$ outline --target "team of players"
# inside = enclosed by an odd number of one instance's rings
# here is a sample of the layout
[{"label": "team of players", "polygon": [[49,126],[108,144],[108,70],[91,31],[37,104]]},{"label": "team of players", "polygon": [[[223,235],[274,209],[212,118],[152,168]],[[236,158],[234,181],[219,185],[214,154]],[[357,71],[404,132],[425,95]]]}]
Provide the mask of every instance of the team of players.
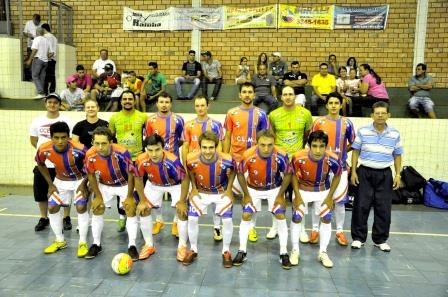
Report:
[{"label": "team of players", "polygon": [[[172,200],[171,206],[176,207],[175,228],[172,233],[179,237],[177,260],[186,265],[191,264],[198,255],[198,218],[207,212],[208,205],[215,204],[215,238],[223,241],[222,255],[224,267],[239,266],[247,260],[246,246],[252,218],[261,208],[261,200],[265,199],[276,223],[280,246],[280,261],[283,268],[288,269],[299,263],[299,236],[301,232],[301,221],[307,209],[306,205],[312,201],[314,217],[320,218],[320,245],[318,260],[326,267],[332,267],[333,263],[326,252],[331,235],[331,220],[334,209],[337,220],[337,228],[345,242],[338,239],[338,243],[347,244],[342,232],[343,214],[340,210],[347,192],[346,160],[349,147],[354,138],[353,124],[347,119],[339,116],[342,99],[336,92],[327,102],[328,115],[317,120],[311,128],[312,132],[308,135],[309,129],[304,129],[300,138],[301,142],[307,138],[308,148],[299,150],[288,156],[285,149],[278,146],[267,115],[263,110],[253,106],[255,95],[253,84],[244,83],[240,90],[241,106],[231,109],[227,114],[225,122],[226,133],[224,137],[221,124],[207,116],[208,100],[200,97],[195,100],[195,107],[198,117],[185,125],[183,119],[170,111],[172,98],[167,94],[162,94],[157,101],[159,112],[147,120],[144,131],[143,151],[134,162],[125,146],[112,143],[113,135],[109,129],[100,126],[93,133],[93,147],[87,151],[82,145],[69,140],[69,127],[61,121],[50,127],[51,141],[39,147],[36,157],[39,169],[49,184],[49,200],[50,224],[57,238],[44,252],[53,253],[67,246],[62,233],[62,218],[59,207],[68,205],[73,199],[78,212],[79,234],[78,257],[95,258],[101,251],[101,235],[105,209],[110,208],[112,199],[115,195],[119,197],[127,215],[126,227],[129,239],[128,252],[134,261],[146,259],[156,252],[153,242],[153,213],[160,222],[163,193],[169,192]],[[236,256],[232,259],[230,246],[233,230],[232,214],[234,201],[232,187],[237,176],[235,184],[241,190],[243,211],[239,234],[240,246]],[[292,253],[287,253],[288,230],[286,220],[286,207],[285,192],[291,183],[293,188],[291,233]],[[87,180],[94,195],[91,201],[93,242],[89,249],[87,243],[88,217],[87,206],[88,194]],[[145,244],[138,253],[135,245],[139,221]],[[45,166],[46,159],[54,163],[56,168],[56,179],[52,181]],[[285,87],[282,94],[286,107],[288,94],[294,91],[289,87]],[[179,157],[180,148],[182,153],[182,163]],[[219,226],[222,218],[222,231]]]}]

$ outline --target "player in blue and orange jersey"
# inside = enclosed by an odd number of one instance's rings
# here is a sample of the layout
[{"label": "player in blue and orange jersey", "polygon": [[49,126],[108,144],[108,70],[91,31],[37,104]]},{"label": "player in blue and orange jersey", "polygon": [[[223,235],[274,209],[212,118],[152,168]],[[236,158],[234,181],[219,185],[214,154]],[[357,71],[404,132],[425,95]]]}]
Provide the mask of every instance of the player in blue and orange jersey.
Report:
[{"label": "player in blue and orange jersey", "polygon": [[[235,163],[231,156],[217,151],[219,140],[216,134],[211,131],[206,131],[199,137],[200,148],[200,152],[190,153],[187,157],[186,165],[188,172],[186,178],[191,184],[192,190],[190,194],[188,213],[188,232],[191,248],[184,259],[183,264],[188,265],[192,263],[197,256],[198,250],[197,244],[199,228],[198,225],[198,218],[207,212],[208,205],[215,204],[215,213],[221,216],[223,225],[223,244],[222,253],[224,267],[228,268],[232,267],[232,259],[230,251],[230,245],[233,231],[232,212],[233,202],[232,185],[235,178]],[[185,212],[186,206],[186,194],[181,197],[180,204],[180,212]]]},{"label": "player in blue and orange jersey", "polygon": [[[159,134],[154,134],[144,139],[145,152],[139,156],[135,164],[134,181],[135,186],[139,199],[138,205],[131,205],[134,211],[140,216],[141,230],[146,243],[140,254],[141,258],[154,253],[155,249],[153,243],[153,221],[151,213],[162,206],[163,196],[167,191],[171,196],[171,206],[176,207],[181,195],[181,183],[189,183],[185,179],[185,170],[181,163],[179,158],[172,153],[163,149],[164,145],[163,139]],[[177,225],[175,229],[178,230],[179,241],[177,259],[182,262],[186,254],[187,234],[187,216],[183,215],[179,217],[175,215],[173,224]],[[143,175],[148,174],[148,180],[144,186],[143,182]],[[132,203],[132,198],[128,200]]]},{"label": "player in blue and orange jersey", "polygon": [[[146,138],[154,134],[160,135],[164,140],[164,150],[169,151],[179,157],[179,150],[182,144],[184,135],[184,120],[181,116],[171,112],[172,102],[172,96],[164,91],[159,96],[156,104],[158,111],[157,113],[149,117],[145,124],[144,133]],[[158,234],[164,226],[164,222],[162,216],[162,208],[152,210],[156,220],[153,227],[153,234]],[[174,234],[178,231],[172,230]]]},{"label": "player in blue and orange jersey", "polygon": [[[233,266],[241,266],[246,259],[247,255],[246,249],[249,231],[251,227],[251,219],[257,212],[261,211],[262,200],[268,200],[268,210],[274,215],[277,222],[280,247],[280,261],[284,269],[290,269],[291,265],[287,251],[287,245],[288,231],[285,217],[286,207],[286,203],[284,193],[290,183],[292,170],[287,153],[275,145],[275,136],[271,130],[261,130],[257,136],[257,144],[246,151],[238,165],[237,175],[244,194],[243,203],[243,211],[239,234],[240,246],[237,254],[233,260]],[[247,173],[247,182],[246,180],[245,173]]]},{"label": "player in blue and orange jersey", "polygon": [[[73,200],[78,213],[79,236],[80,236],[77,253],[78,257],[83,257],[88,253],[87,238],[89,216],[87,211],[87,190],[86,186],[87,182],[83,168],[83,163],[86,151],[86,147],[80,143],[69,141],[70,127],[64,122],[56,122],[50,126],[50,133],[51,141],[44,143],[38,148],[35,159],[39,170],[49,185],[48,195],[49,193],[48,206],[50,225],[57,239],[43,251],[45,254],[52,254],[59,250],[68,247],[62,231],[63,225],[62,213],[60,211],[60,207],[67,207]],[[56,171],[56,176],[53,183],[48,170],[45,164],[46,159],[53,163]]]},{"label": "player in blue and orange jersey", "polygon": [[[104,222],[103,216],[106,208],[110,208],[115,195],[119,197],[120,207],[123,207],[123,201],[128,197],[128,171],[131,170],[133,165],[130,153],[124,146],[112,143],[113,139],[113,133],[106,127],[97,127],[92,134],[92,147],[87,151],[85,161],[85,168],[88,175],[89,184],[94,194],[91,206],[93,211],[92,220],[92,228],[93,242],[85,258],[90,259],[95,257],[102,252],[101,238]],[[128,253],[133,260],[138,260],[138,253],[136,248],[137,226],[137,217],[128,216],[126,222],[126,227],[129,239]]]},{"label": "player in blue and orange jersey", "polygon": [[[292,158],[292,165],[296,176],[292,178],[295,197],[293,200],[293,215],[291,225],[291,239],[293,249],[290,256],[291,265],[298,265],[299,261],[299,235],[301,231],[301,220],[304,215],[304,203],[313,202],[313,211],[321,217],[320,232],[321,238],[318,259],[323,265],[328,268],[334,266],[327,253],[327,249],[331,235],[331,223],[334,193],[341,179],[342,165],[337,155],[326,149],[328,144],[328,136],[323,131],[319,130],[310,133],[308,140],[309,149],[302,150],[294,154]],[[333,177],[330,183],[330,173]]]},{"label": "player in blue and orange jersey", "polygon": [[[201,95],[194,98],[194,106],[197,116],[196,118],[186,123],[184,132],[185,138],[182,148],[182,160],[183,164],[186,164],[187,153],[199,151],[199,136],[206,131],[213,131],[218,137],[220,141],[217,148],[218,152],[222,151],[222,141],[224,136],[222,124],[218,121],[211,119],[208,115],[209,99]],[[213,213],[214,230],[213,228],[213,237],[215,241],[221,241],[222,239],[221,221],[220,217]]]},{"label": "player in blue and orange jersey", "polygon": [[[353,123],[349,119],[339,115],[342,106],[343,98],[338,92],[329,93],[326,107],[329,113],[325,116],[317,119],[313,124],[312,131],[323,130],[329,137],[328,149],[337,155],[342,164],[343,168],[341,176],[341,180],[335,192],[333,197],[335,204],[334,210],[336,225],[336,241],[342,246],[347,246],[348,242],[343,231],[343,227],[345,219],[345,204],[347,200],[348,185],[347,154],[355,138],[355,131]],[[317,243],[319,234],[318,228],[319,224],[319,217],[313,214],[313,228],[310,237],[310,243]]]}]

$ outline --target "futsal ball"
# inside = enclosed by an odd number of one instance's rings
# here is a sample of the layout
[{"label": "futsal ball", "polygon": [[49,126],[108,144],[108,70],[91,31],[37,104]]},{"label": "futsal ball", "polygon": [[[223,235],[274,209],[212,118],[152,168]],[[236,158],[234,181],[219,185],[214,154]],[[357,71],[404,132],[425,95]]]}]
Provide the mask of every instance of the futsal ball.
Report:
[{"label": "futsal ball", "polygon": [[131,269],[133,265],[133,263],[132,259],[128,254],[124,253],[120,253],[116,255],[115,255],[111,263],[111,266],[114,272],[119,275],[124,275],[130,272]]}]

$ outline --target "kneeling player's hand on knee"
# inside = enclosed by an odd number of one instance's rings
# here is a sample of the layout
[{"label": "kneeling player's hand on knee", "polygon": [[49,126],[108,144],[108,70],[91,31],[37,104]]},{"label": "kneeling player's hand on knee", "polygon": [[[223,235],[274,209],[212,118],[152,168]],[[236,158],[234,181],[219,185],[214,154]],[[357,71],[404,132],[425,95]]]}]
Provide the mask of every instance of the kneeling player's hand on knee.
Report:
[{"label": "kneeling player's hand on knee", "polygon": [[127,214],[129,212],[135,211],[136,205],[135,201],[133,196],[128,196],[123,202],[123,207]]},{"label": "kneeling player's hand on knee", "polygon": [[105,205],[104,204],[103,198],[97,196],[92,200],[91,207],[93,211],[96,211],[104,209]]},{"label": "kneeling player's hand on knee", "polygon": [[150,208],[146,202],[144,201],[140,201],[137,206],[136,213],[139,216],[148,216],[150,213]]},{"label": "kneeling player's hand on knee", "polygon": [[225,192],[223,196],[227,196],[231,201],[233,204],[234,199],[232,190],[230,190],[232,189],[228,190]]},{"label": "kneeling player's hand on knee", "polygon": [[333,201],[332,197],[327,197],[323,202],[321,205],[322,207],[325,203],[330,210],[333,209],[334,204]]},{"label": "kneeling player's hand on knee", "polygon": [[181,201],[181,200],[176,203],[176,207],[178,214],[179,214],[185,217],[188,215],[187,206],[187,205],[186,201]]},{"label": "kneeling player's hand on knee", "polygon": [[286,207],[286,201],[283,195],[278,195],[275,200],[274,203],[274,205],[279,205],[283,208],[285,209]]},{"label": "kneeling player's hand on knee", "polygon": [[251,204],[253,207],[253,202],[251,196],[247,195],[244,195],[242,201],[242,205],[244,206],[248,204]]},{"label": "kneeling player's hand on knee", "polygon": [[295,211],[299,210],[300,206],[300,205],[304,205],[302,206],[305,207],[305,205],[303,201],[300,197],[297,197],[292,200],[292,205]]},{"label": "kneeling player's hand on knee", "polygon": [[48,196],[51,196],[54,192],[58,193],[58,191],[55,185],[50,185],[48,188]]}]

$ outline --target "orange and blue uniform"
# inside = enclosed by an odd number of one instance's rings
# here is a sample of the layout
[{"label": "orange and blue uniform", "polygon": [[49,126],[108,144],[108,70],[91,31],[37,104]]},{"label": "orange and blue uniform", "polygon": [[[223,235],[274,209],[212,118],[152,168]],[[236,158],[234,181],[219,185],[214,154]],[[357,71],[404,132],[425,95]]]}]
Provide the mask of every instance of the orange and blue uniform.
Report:
[{"label": "orange and blue uniform", "polygon": [[187,169],[194,174],[194,182],[199,192],[211,194],[220,194],[226,191],[228,184],[229,171],[234,171],[236,167],[235,163],[230,155],[218,152],[215,162],[210,163],[206,163],[202,160],[200,152],[195,152],[187,155]]},{"label": "orange and blue uniform", "polygon": [[185,170],[177,156],[170,152],[164,150],[162,161],[156,163],[152,162],[150,156],[146,152],[138,156],[136,163],[135,171],[135,175],[139,177],[143,177],[146,172],[148,175],[148,179],[153,185],[165,187],[170,186],[176,185],[180,184],[185,177]]},{"label": "orange and blue uniform", "polygon": [[88,174],[98,174],[99,180],[100,183],[108,186],[123,186],[127,185],[128,177],[128,172],[132,169],[133,165],[130,153],[125,147],[117,144],[111,144],[111,151],[110,155],[106,157],[99,154],[98,150],[94,146],[87,151],[85,161],[85,169]]},{"label": "orange and blue uniform", "polygon": [[64,152],[60,152],[56,151],[52,141],[50,140],[39,147],[36,154],[35,159],[38,165],[45,165],[45,161],[48,160],[54,164],[56,172],[56,178],[63,181],[74,181],[82,179],[85,175],[84,168],[84,160],[87,149],[83,144],[72,141],[68,141],[67,147]]},{"label": "orange and blue uniform", "polygon": [[157,134],[161,136],[164,140],[165,144],[164,149],[173,153],[177,156],[179,156],[179,151],[180,141],[184,140],[183,132],[185,123],[183,117],[171,112],[165,116],[158,113],[150,116],[146,122],[144,130],[144,134],[145,138],[150,136],[153,134]]},{"label": "orange and blue uniform", "polygon": [[281,149],[275,145],[270,157],[266,158],[262,157],[259,152],[258,146],[254,146],[243,154],[243,158],[238,164],[238,173],[245,174],[243,173],[248,172],[247,185],[256,190],[264,191],[277,188],[282,184],[282,175],[292,174],[292,167],[288,159],[288,155]]},{"label": "orange and blue uniform", "polygon": [[312,159],[309,149],[304,149],[294,154],[292,158],[292,164],[295,174],[298,179],[300,190],[312,192],[320,192],[328,190],[330,187],[330,170],[336,176],[341,175],[342,169],[342,165],[338,158],[338,156],[328,150],[324,154],[320,160],[316,160]]},{"label": "orange and blue uniform", "polygon": [[248,109],[244,109],[240,106],[231,109],[227,112],[224,127],[231,135],[231,145],[230,152],[232,156],[236,161],[240,161],[243,155],[244,151],[256,144],[256,136],[259,131],[269,128],[269,123],[267,115],[262,109],[255,107]]},{"label": "orange and blue uniform", "polygon": [[220,122],[210,118],[204,121],[201,121],[196,118],[186,123],[184,135],[185,135],[185,141],[189,143],[189,152],[194,152],[199,151],[200,146],[199,145],[199,137],[203,132],[207,131],[211,131],[215,133],[222,142],[224,137],[222,124]]},{"label": "orange and blue uniform", "polygon": [[336,120],[330,118],[326,116],[317,119],[313,124],[311,131],[312,132],[319,130],[324,131],[328,136],[328,145],[329,149],[339,157],[343,166],[343,169],[346,169],[347,152],[347,148],[348,144],[352,144],[355,139],[355,132],[353,123],[349,119],[344,117],[340,117]]}]

